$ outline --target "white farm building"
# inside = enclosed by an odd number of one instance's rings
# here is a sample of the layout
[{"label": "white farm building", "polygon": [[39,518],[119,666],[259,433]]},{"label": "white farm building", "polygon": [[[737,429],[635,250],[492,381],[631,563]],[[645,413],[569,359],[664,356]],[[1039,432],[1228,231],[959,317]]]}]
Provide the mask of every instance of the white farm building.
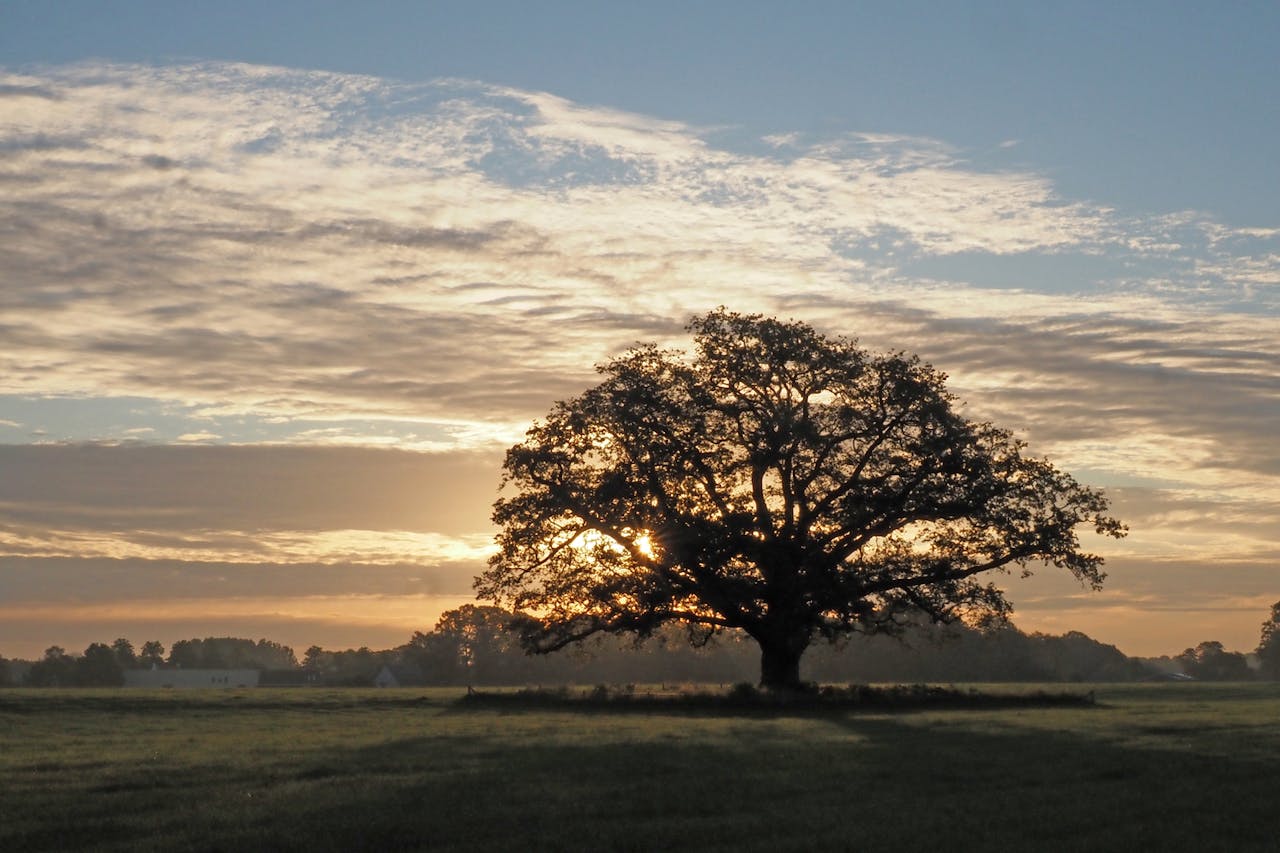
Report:
[{"label": "white farm building", "polygon": [[148,688],[222,688],[257,687],[259,683],[260,671],[255,669],[160,669],[125,670],[124,674],[126,687]]}]

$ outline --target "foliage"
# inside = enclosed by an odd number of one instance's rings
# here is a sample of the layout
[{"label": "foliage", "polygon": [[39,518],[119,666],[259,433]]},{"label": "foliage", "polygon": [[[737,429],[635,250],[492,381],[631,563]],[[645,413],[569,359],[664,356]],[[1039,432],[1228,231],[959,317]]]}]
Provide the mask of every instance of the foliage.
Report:
[{"label": "foliage", "polygon": [[163,644],[158,641],[152,640],[143,643],[138,660],[139,665],[145,668],[151,668],[159,665],[164,662],[165,652],[165,648]]},{"label": "foliage", "polygon": [[[515,614],[498,608],[467,605],[443,614],[431,632],[416,632],[405,645],[387,650],[355,649],[332,651],[314,645],[306,650],[301,669],[273,668],[271,683],[368,687],[383,666],[391,667],[402,685],[471,685],[475,687],[589,684],[732,684],[747,679],[757,664],[754,642],[742,632],[729,629],[701,644],[689,644],[686,628],[673,623],[659,626],[642,642],[626,636],[599,635],[560,655],[529,655],[521,644]],[[1173,658],[1128,658],[1118,649],[1075,631],[1063,635],[1025,634],[1009,623],[976,628],[960,623],[938,624],[919,622],[892,634],[859,635],[813,649],[805,660],[804,677],[818,683],[983,682],[1113,682],[1146,680],[1159,673],[1190,672],[1199,680],[1243,680],[1253,677],[1241,654],[1226,651],[1219,642],[1206,642]],[[55,645],[38,661],[0,661],[0,685],[7,669],[11,683],[63,687],[119,683],[119,675],[100,644],[94,644],[78,657]],[[158,642],[143,643],[139,664],[164,650]],[[116,639],[110,649],[117,665],[122,645],[133,646],[127,639]],[[233,645],[256,648],[263,642],[244,639]]]},{"label": "foliage", "polygon": [[[443,615],[435,632],[415,634],[410,643],[398,649],[400,662],[416,664],[424,683],[446,685],[546,685],[599,683],[734,683],[748,677],[756,663],[753,642],[741,632],[728,630],[702,646],[691,645],[682,626],[662,625],[645,642],[637,643],[623,637],[601,636],[566,655],[529,656],[518,643],[518,629],[507,629],[504,636],[495,629],[511,622],[513,614],[493,608],[463,608]],[[822,683],[926,681],[1133,681],[1151,675],[1151,670],[1114,648],[1074,631],[1062,636],[1023,633],[1010,625],[982,631],[959,624],[939,625],[920,624],[905,628],[897,635],[858,636],[814,650],[806,659],[805,677]],[[484,638],[478,655],[481,665],[469,670],[463,662],[475,651],[476,634]],[[477,625],[486,629],[472,634]]]},{"label": "foliage", "polygon": [[904,681],[947,682],[1037,681],[1052,682],[1106,682],[1142,680],[1152,671],[1111,645],[1103,644],[1077,631],[1058,636],[1039,633],[1025,634],[1009,624],[993,630],[978,630],[959,624],[914,626],[898,637],[856,637],[843,646],[816,649],[809,663],[808,676],[821,682],[857,681],[874,683]]},{"label": "foliage", "polygon": [[1272,605],[1268,619],[1262,623],[1259,645],[1256,652],[1259,659],[1261,676],[1273,680],[1280,680],[1280,602]]},{"label": "foliage", "polygon": [[467,604],[442,614],[431,635],[415,634],[408,647],[408,657],[418,662],[424,671],[443,674],[454,679],[452,683],[481,683],[494,684],[511,683],[516,680],[525,656],[516,635],[509,628],[513,614],[496,607]]},{"label": "foliage", "polygon": [[138,658],[132,643],[126,638],[117,638],[111,645],[112,650],[117,662],[122,669],[130,669],[137,668],[139,664]]},{"label": "foliage", "polygon": [[124,683],[123,672],[111,647],[101,643],[92,643],[79,657],[68,654],[61,646],[53,646],[47,649],[42,659],[32,664],[26,676],[26,684],[39,687],[102,686],[118,686]]},{"label": "foliage", "polygon": [[102,643],[94,643],[87,647],[83,655],[75,661],[75,683],[81,686],[121,686],[124,682],[123,670],[112,647]]},{"label": "foliage", "polygon": [[304,655],[303,666],[317,673],[323,683],[333,685],[358,686],[369,686],[383,666],[396,663],[398,658],[397,654],[391,650],[377,651],[364,647],[339,651],[327,651],[316,645],[307,649]]},{"label": "foliage", "polygon": [[1253,672],[1249,669],[1246,658],[1243,654],[1226,650],[1220,641],[1204,641],[1194,648],[1187,648],[1177,659],[1184,673],[1200,680],[1221,681],[1245,681],[1253,678]]},{"label": "foliage", "polygon": [[907,613],[922,613],[935,620],[1003,619],[1011,609],[1000,590],[979,576],[1039,562],[1060,567],[1091,588],[1102,584],[1101,557],[1080,551],[1075,528],[1086,523],[1105,535],[1123,536],[1124,526],[1106,514],[1108,500],[1045,461],[1023,455],[1024,445],[1007,431],[961,417],[939,371],[904,353],[871,354],[844,338],[827,338],[806,325],[719,310],[692,320],[697,352],[691,356],[643,345],[598,368],[605,380],[577,398],[560,403],[506,454],[504,483],[517,493],[495,503],[499,550],[475,585],[480,597],[528,613],[523,639],[534,651],[556,650],[601,632],[647,635],[668,621],[693,626],[702,638],[729,627],[743,631],[760,646],[762,685],[798,687],[800,658],[814,638],[896,630]]},{"label": "foliage", "polygon": [[742,643],[733,637],[705,647],[689,647],[678,628],[661,628],[643,645],[622,638],[601,637],[568,654],[555,656],[530,656],[521,644],[518,631],[511,629],[514,614],[498,608],[466,605],[442,615],[433,632],[416,632],[408,643],[396,650],[400,664],[412,666],[425,684],[493,686],[497,685],[685,681],[719,682],[742,677],[749,669]]},{"label": "foliage", "polygon": [[298,663],[292,648],[266,639],[255,641],[242,638],[222,637],[176,641],[170,649],[168,660],[169,665],[192,669],[285,669],[297,667]]},{"label": "foliage", "polygon": [[75,659],[61,647],[56,645],[48,648],[41,659],[32,665],[27,676],[27,684],[34,686],[71,686],[76,684]]}]

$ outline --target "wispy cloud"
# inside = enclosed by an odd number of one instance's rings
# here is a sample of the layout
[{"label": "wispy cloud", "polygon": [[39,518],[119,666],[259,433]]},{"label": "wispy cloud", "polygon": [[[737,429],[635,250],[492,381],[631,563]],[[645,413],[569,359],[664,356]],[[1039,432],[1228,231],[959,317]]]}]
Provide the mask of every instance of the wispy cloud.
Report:
[{"label": "wispy cloud", "polygon": [[177,437],[176,441],[184,443],[202,443],[213,442],[223,437],[218,434],[205,431],[200,432],[185,433]]},{"label": "wispy cloud", "polygon": [[[752,156],[711,148],[693,127],[576,105],[549,95],[455,83],[408,86],[361,78],[240,66],[206,65],[166,68],[80,66],[10,83],[57,92],[57,99],[18,99],[4,108],[11,156],[3,174],[14,187],[0,214],[21,240],[6,241],[5,261],[15,285],[4,293],[7,391],[78,394],[135,394],[287,416],[361,414],[519,423],[583,380],[590,362],[716,303],[776,311],[780,297],[804,293],[861,301],[914,289],[899,271],[909,258],[964,252],[1134,251],[1118,243],[1142,232],[1103,209],[1058,198],[1042,175],[971,170],[949,147],[927,140],[865,134],[805,145],[784,158]],[[1234,256],[1196,261],[1219,277],[1265,281],[1265,261]],[[961,305],[992,298],[974,287],[949,287],[946,302]],[[1143,295],[1178,286],[1162,279],[1137,289]]]}]

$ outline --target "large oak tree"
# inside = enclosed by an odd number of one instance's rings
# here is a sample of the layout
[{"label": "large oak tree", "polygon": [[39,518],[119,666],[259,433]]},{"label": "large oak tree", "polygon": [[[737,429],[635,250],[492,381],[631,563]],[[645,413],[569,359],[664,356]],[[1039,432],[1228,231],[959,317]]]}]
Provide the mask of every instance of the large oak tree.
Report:
[{"label": "large oak tree", "polygon": [[1125,528],[1107,514],[1108,500],[1044,460],[1024,455],[1024,445],[1007,431],[962,417],[938,370],[904,353],[872,354],[843,337],[826,337],[805,324],[719,310],[691,320],[697,351],[689,354],[643,345],[599,367],[603,381],[577,398],[558,403],[505,457],[504,495],[495,506],[499,550],[475,585],[481,597],[525,613],[524,640],[532,651],[553,651],[602,631],[647,634],[664,622],[685,622],[695,640],[723,629],[741,629],[761,646],[761,685],[782,690],[800,686],[800,658],[814,639],[892,629],[913,614],[939,619],[1006,617],[1010,608],[1001,591],[980,576],[1043,562],[1061,568],[1095,589],[1102,583],[1101,557],[1080,551],[1076,528],[1085,523],[1103,534],[1122,536]]}]

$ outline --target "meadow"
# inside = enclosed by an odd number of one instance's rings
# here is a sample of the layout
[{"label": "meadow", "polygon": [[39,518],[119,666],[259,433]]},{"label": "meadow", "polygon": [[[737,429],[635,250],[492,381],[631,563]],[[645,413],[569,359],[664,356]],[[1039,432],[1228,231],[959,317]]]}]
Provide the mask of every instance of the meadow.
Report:
[{"label": "meadow", "polygon": [[[1096,685],[1096,706],[877,710],[728,710],[478,706],[460,702],[457,689],[168,691],[10,689],[0,692],[0,850],[795,850],[1275,850],[1280,843],[1280,684],[1176,684]],[[1022,685],[982,689],[1027,692]]]}]

